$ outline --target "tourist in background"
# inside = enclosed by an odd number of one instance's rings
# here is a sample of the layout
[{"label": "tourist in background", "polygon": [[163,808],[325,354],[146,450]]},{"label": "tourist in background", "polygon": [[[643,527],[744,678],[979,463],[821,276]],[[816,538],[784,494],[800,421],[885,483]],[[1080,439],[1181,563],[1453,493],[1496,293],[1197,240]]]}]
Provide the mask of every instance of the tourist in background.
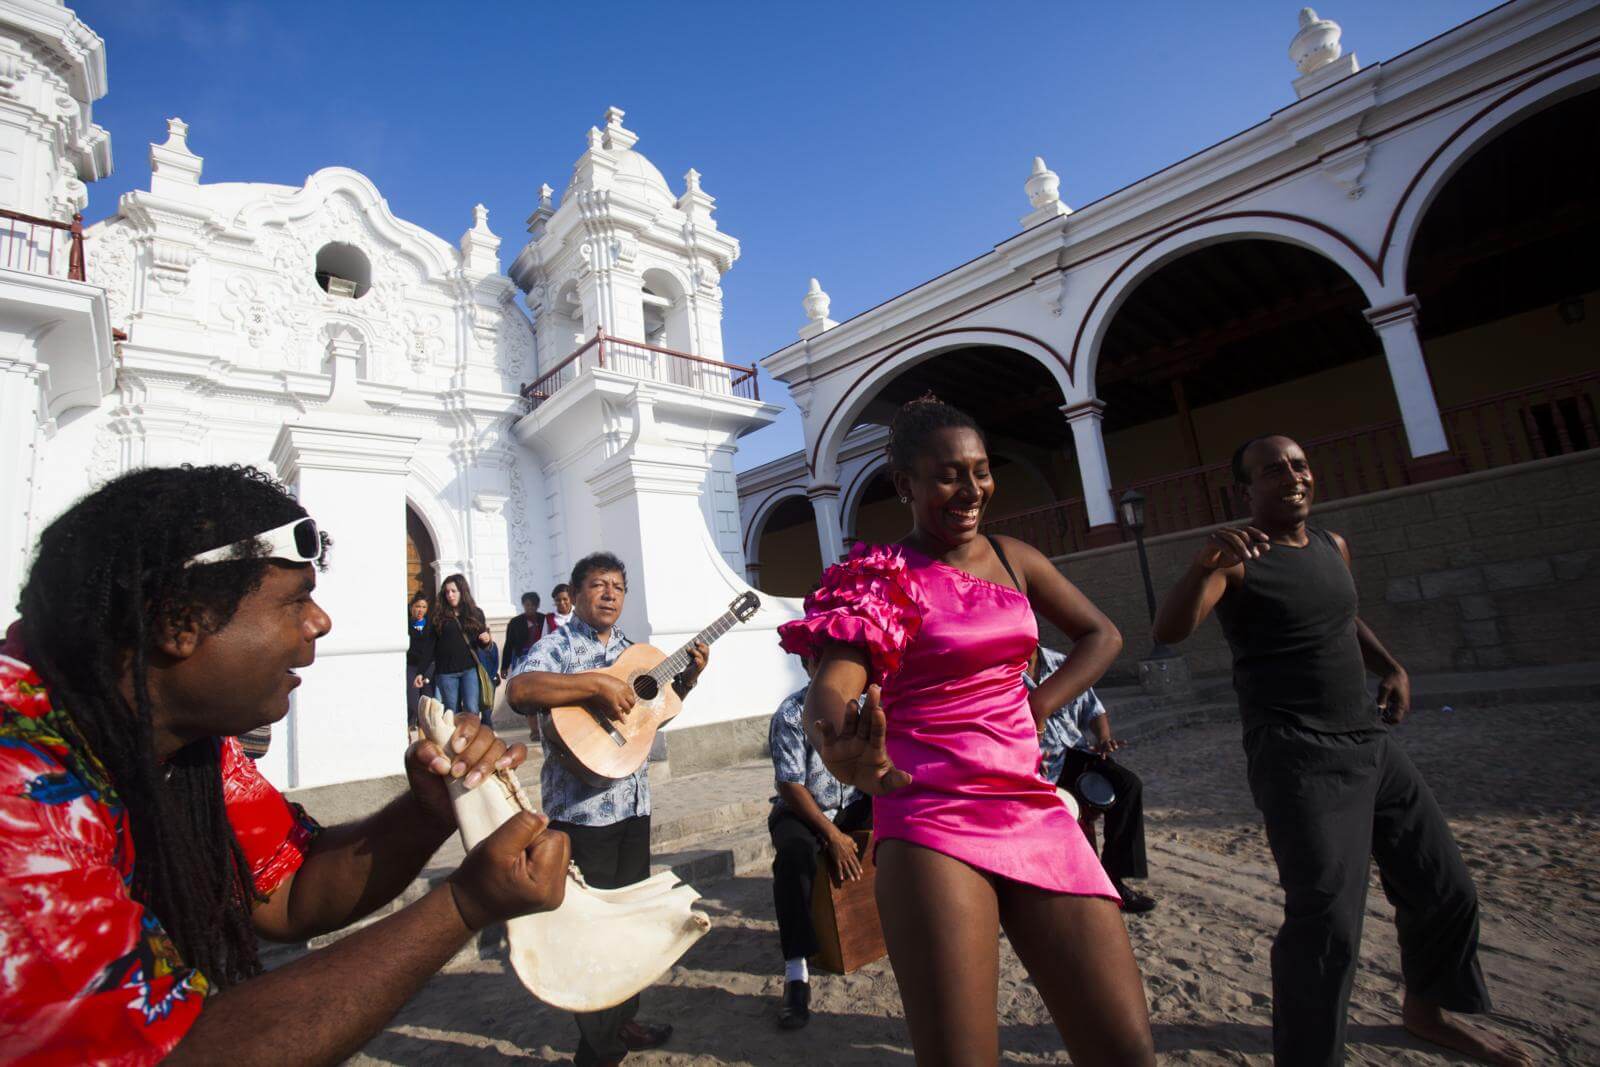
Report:
[{"label": "tourist in background", "polygon": [[408,647],[406,663],[407,728],[415,728],[418,724],[418,703],[424,689],[431,685],[434,665],[436,634],[428,618],[430,604],[426,594],[419,591],[410,599],[408,615]]},{"label": "tourist in background", "polygon": [[439,699],[450,712],[480,714],[487,709],[483,703],[487,688],[476,649],[491,642],[483,612],[474,603],[466,578],[459,573],[450,575],[442,584],[430,620],[435,632],[435,665],[434,684]]},{"label": "tourist in background", "polygon": [[509,677],[510,670],[545,633],[545,614],[538,611],[541,599],[537,592],[530,591],[522,594],[521,601],[523,612],[509,621],[506,627],[499,663],[499,673],[502,678]]},{"label": "tourist in background", "polygon": [[[1111,785],[1114,795],[1109,807],[1103,809],[1104,840],[1100,851],[1101,863],[1121,897],[1121,910],[1134,915],[1154,909],[1155,899],[1126,885],[1126,879],[1148,878],[1142,806],[1142,782],[1136,774],[1110,757],[1123,744],[1112,736],[1110,716],[1092,687],[1050,714],[1039,734],[1044,779],[1072,793],[1085,811],[1101,811],[1078,789],[1078,780],[1087,770],[1099,774]],[[1023,679],[1029,691],[1034,690],[1066,662],[1065,654],[1039,646]]]},{"label": "tourist in background", "polygon": [[551,592],[553,605],[555,610],[546,617],[545,633],[553,633],[570,623],[573,617],[574,605],[572,589],[570,585],[563,583],[555,586]]}]

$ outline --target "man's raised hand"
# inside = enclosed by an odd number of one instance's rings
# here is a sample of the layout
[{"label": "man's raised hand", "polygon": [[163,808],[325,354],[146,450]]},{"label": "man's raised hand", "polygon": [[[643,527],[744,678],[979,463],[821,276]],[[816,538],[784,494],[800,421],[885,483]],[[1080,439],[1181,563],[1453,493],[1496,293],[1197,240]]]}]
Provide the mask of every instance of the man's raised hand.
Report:
[{"label": "man's raised hand", "polygon": [[818,752],[824,763],[837,779],[875,797],[895,791],[911,783],[910,775],[894,767],[886,751],[886,719],[881,706],[881,691],[878,685],[868,687],[865,701],[852,701],[846,706],[843,727],[836,732],[827,721],[817,720],[816,725]]},{"label": "man's raised hand", "polygon": [[1271,549],[1270,539],[1264,532],[1252,526],[1226,527],[1211,532],[1196,555],[1195,563],[1204,570],[1211,571],[1227,569],[1259,557]]}]

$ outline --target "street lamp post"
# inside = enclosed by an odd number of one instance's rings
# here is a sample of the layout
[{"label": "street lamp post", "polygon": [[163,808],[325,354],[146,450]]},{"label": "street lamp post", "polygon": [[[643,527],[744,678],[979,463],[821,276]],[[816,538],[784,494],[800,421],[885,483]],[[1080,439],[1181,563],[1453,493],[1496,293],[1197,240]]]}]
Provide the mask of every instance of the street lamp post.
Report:
[{"label": "street lamp post", "polygon": [[[1146,499],[1143,494],[1131,488],[1119,500],[1120,516],[1124,525],[1134,533],[1150,619],[1154,625],[1156,613],[1156,601],[1143,534],[1145,522],[1145,507]],[[1161,642],[1155,641],[1147,659],[1163,659],[1178,656],[1177,651]]]}]

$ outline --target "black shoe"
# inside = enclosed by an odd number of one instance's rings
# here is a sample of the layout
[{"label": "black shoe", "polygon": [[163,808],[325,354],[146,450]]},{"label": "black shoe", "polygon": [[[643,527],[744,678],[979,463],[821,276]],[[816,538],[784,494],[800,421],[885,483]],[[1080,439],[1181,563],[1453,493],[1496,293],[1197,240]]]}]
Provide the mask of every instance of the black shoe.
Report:
[{"label": "black shoe", "polygon": [[660,1047],[667,1042],[673,1031],[672,1024],[659,1024],[641,1023],[630,1020],[621,1027],[620,1035],[628,1051],[640,1051]]},{"label": "black shoe", "polygon": [[1156,902],[1153,897],[1130,888],[1120,881],[1113,880],[1113,884],[1121,897],[1120,908],[1124,913],[1133,914],[1141,914],[1149,912],[1155,908]]},{"label": "black shoe", "polygon": [[794,980],[786,982],[782,1002],[778,1015],[778,1024],[781,1030],[794,1030],[804,1027],[809,1021],[811,1012],[809,1008],[810,990],[808,981]]}]

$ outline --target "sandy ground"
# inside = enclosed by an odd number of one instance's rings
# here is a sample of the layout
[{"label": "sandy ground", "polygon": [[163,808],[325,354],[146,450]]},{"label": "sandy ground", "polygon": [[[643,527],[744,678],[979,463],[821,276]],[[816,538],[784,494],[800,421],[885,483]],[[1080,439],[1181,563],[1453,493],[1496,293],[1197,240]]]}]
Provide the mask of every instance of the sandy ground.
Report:
[{"label": "sandy ground", "polygon": [[[1482,961],[1497,1006],[1492,1024],[1530,1044],[1542,1062],[1600,1064],[1600,774],[1600,707],[1563,704],[1421,713],[1397,732],[1440,800],[1478,884],[1483,909]],[[1127,750],[1124,761],[1145,777],[1155,913],[1128,921],[1133,944],[1145,976],[1157,1046],[1163,1063],[1270,1064],[1269,950],[1282,905],[1265,842],[1246,787],[1237,725],[1217,724],[1178,730]],[[674,1022],[677,1031],[666,1049],[629,1057],[629,1064],[875,1064],[912,1062],[895,982],[886,959],[847,977],[815,976],[811,1026],[783,1034],[772,1025],[781,970],[767,877],[746,877],[711,885],[704,902],[715,928],[662,983],[644,993],[642,1018]],[[435,978],[352,1063],[459,1065],[565,1062],[576,1045],[571,1020],[533,1001],[501,963],[491,959]],[[1348,1063],[1433,1064],[1465,1062],[1414,1042],[1398,1025],[1399,966],[1390,910],[1374,872],[1360,969],[1352,998]],[[998,1005],[1004,1063],[1068,1063],[1055,1029],[1010,947],[1003,945]]]}]

